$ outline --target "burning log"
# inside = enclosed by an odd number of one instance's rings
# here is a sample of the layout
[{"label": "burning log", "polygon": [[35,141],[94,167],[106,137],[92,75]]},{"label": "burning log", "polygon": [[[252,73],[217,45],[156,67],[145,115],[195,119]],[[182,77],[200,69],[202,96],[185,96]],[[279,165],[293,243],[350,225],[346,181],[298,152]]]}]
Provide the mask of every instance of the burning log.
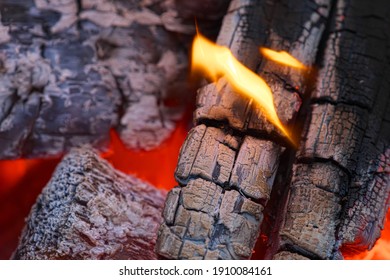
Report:
[{"label": "burning log", "polygon": [[166,193],[135,178],[114,170],[106,161],[102,159],[93,151],[88,148],[79,148],[71,151],[58,166],[51,180],[44,189],[34,205],[28,218],[17,249],[12,258],[17,259],[156,259],[154,248],[158,227],[161,221],[161,212]]},{"label": "burning log", "polygon": [[[0,67],[2,74],[0,78],[0,131],[0,158],[37,157],[58,155],[73,147],[88,143],[101,150],[105,148],[109,139],[109,131],[113,126],[117,129],[124,143],[130,148],[148,150],[158,146],[171,134],[191,98],[191,94],[177,98],[182,91],[190,92],[186,79],[187,59],[187,46],[192,37],[170,32],[165,23],[171,13],[181,16],[172,1],[95,1],[85,0],[55,1],[26,1],[3,1],[0,5]],[[216,16],[207,22],[217,28],[222,15]],[[185,15],[190,13],[187,7]],[[194,15],[200,13],[195,10]]]},{"label": "burning log", "polygon": [[[196,258],[223,258],[244,259],[250,257],[260,231],[260,225],[263,219],[263,209],[269,199],[282,151],[286,142],[278,129],[265,119],[264,115],[248,98],[244,98],[227,85],[225,80],[219,80],[217,86],[209,85],[199,91],[195,120],[198,126],[193,129],[182,148],[175,176],[182,187],[178,200],[167,200],[165,207],[186,211],[165,210],[176,213],[176,218],[170,220],[164,215],[165,223],[161,226],[157,247],[158,253],[167,258],[192,258],[190,253],[196,249]],[[228,46],[238,60],[264,77],[274,93],[280,120],[285,125],[292,124],[301,103],[300,92],[305,90],[305,82],[301,70],[287,69],[270,62],[260,61],[258,46],[265,45],[270,48],[288,50],[307,65],[313,65],[315,56],[330,6],[327,1],[284,1],[276,3],[266,3],[255,1],[232,1],[228,13],[225,17],[217,43]],[[211,182],[219,187],[220,199],[214,199],[213,212],[201,213],[208,216],[209,224],[203,227],[200,235],[190,235],[188,231],[176,230],[183,226],[176,224],[184,219],[191,225],[201,210],[184,205],[184,201],[191,200],[192,192],[185,192],[196,178]],[[288,21],[285,17],[286,7],[290,8]],[[290,25],[287,32],[285,21]],[[203,189],[199,195],[208,193]],[[272,18],[267,17],[272,13]]]},{"label": "burning log", "polygon": [[[217,43],[226,47],[222,52],[232,56],[227,57],[228,67],[218,65],[220,57],[207,67],[214,82],[199,90],[194,118],[195,126],[190,132],[182,148],[175,175],[179,185],[168,194],[163,212],[163,222],[156,217],[161,204],[155,205],[137,190],[140,203],[152,203],[152,224],[161,223],[156,242],[151,232],[138,234],[125,210],[133,205],[129,195],[119,184],[130,185],[121,177],[93,154],[78,149],[66,158],[32,211],[15,258],[157,258],[152,246],[160,257],[179,259],[248,259],[257,250],[255,257],[278,259],[339,259],[342,253],[365,250],[372,247],[379,235],[390,203],[389,94],[389,4],[379,2],[370,4],[348,0],[315,0],[273,1],[232,0],[225,18]],[[2,71],[0,97],[4,105],[0,110],[0,157],[8,157],[56,154],[87,141],[104,148],[108,128],[115,126],[128,146],[147,149],[159,144],[169,133],[176,117],[181,114],[183,103],[170,108],[169,101],[184,89],[185,47],[176,43],[189,37],[178,38],[177,33],[193,34],[194,28],[188,21],[207,1],[190,4],[185,1],[88,1],[36,1],[21,3],[4,2],[1,7],[0,42]],[[287,51],[305,66],[296,68],[283,65],[258,50],[264,46],[276,51]],[[237,86],[237,79],[245,74],[263,78],[248,92]],[[199,17],[214,22],[221,14],[216,7],[224,7],[228,1],[216,1],[216,6]],[[60,215],[73,218],[63,226],[51,207],[58,204],[62,206]],[[29,22],[23,26],[2,11],[11,9]],[[259,86],[265,100],[259,101],[257,94]],[[229,67],[238,70],[236,75],[228,75]],[[110,196],[99,189],[107,184]],[[77,168],[65,166],[82,161]],[[139,185],[130,179],[132,189]],[[185,11],[181,16],[176,7],[180,7]],[[144,218],[142,210],[135,220]],[[99,205],[101,196],[108,201]],[[146,254],[138,256],[139,247]],[[268,89],[274,96],[265,94]]]},{"label": "burning log", "polygon": [[389,120],[390,61],[386,50],[390,41],[388,32],[390,25],[386,18],[390,11],[390,5],[377,1],[368,6],[365,2],[339,1],[332,16],[329,37],[324,44],[325,48],[311,102],[311,118],[307,120],[300,150],[293,168],[293,178],[291,183],[284,221],[280,230],[281,246],[313,258],[340,258],[340,245],[346,250],[358,251],[370,249],[379,237],[389,205],[390,189],[389,130]]},{"label": "burning log", "polygon": [[[353,251],[370,248],[379,236],[390,201],[389,97],[390,65],[388,50],[390,4],[380,2],[322,1],[286,1],[267,3],[255,1],[232,1],[217,41],[221,45],[226,45],[242,63],[264,77],[274,94],[274,104],[281,122],[301,139],[297,153],[278,128],[266,120],[264,114],[251,100],[240,95],[223,78],[199,90],[195,115],[196,126],[189,134],[182,148],[175,175],[180,185],[169,194],[165,205],[164,222],[160,228],[156,249],[159,254],[168,258],[217,258],[241,259],[250,257],[261,228],[264,241],[261,245],[266,251],[264,258],[285,259],[341,259],[340,246]],[[259,58],[258,49],[261,45],[288,52],[308,66],[308,71],[292,69]]]}]

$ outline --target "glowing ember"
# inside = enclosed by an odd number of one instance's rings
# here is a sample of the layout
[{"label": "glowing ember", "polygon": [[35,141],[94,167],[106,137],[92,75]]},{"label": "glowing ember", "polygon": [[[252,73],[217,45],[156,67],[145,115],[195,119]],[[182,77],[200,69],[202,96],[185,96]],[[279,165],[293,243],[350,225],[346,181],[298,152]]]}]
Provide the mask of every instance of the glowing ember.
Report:
[{"label": "glowing ember", "polygon": [[390,209],[389,209],[386,220],[384,228],[381,233],[381,236],[377,241],[374,246],[370,251],[366,251],[358,254],[353,255],[349,253],[344,253],[344,258],[348,260],[389,260],[390,258]]},{"label": "glowing ember", "polygon": [[306,69],[306,66],[303,64],[298,60],[286,52],[284,51],[276,51],[266,48],[263,47],[259,49],[261,54],[268,59],[290,67],[301,69]]},{"label": "glowing ember", "polygon": [[270,88],[264,80],[238,61],[227,47],[217,45],[198,33],[193,42],[192,57],[192,63],[191,67],[192,72],[199,72],[215,82],[223,76],[233,88],[236,91],[253,99],[260,107],[269,121],[282,131],[292,142],[292,139],[288,132],[281,122],[278,116],[274,105],[273,96]]},{"label": "glowing ember", "polygon": [[180,148],[188,133],[192,110],[187,110],[187,112],[183,119],[178,122],[175,130],[167,140],[155,149],[148,151],[136,151],[126,148],[115,131],[111,130],[111,141],[109,151],[101,155],[102,157],[106,159],[117,169],[127,174],[131,174],[150,183],[157,188],[169,190],[170,189],[177,184],[174,177],[174,173],[177,163]]}]

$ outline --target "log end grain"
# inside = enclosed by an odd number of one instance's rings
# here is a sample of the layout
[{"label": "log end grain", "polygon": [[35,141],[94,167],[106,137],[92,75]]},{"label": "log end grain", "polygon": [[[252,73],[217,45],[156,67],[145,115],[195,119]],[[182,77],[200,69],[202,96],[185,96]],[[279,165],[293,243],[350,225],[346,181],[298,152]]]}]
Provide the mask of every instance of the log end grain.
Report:
[{"label": "log end grain", "polygon": [[243,196],[236,190],[225,190],[212,182],[200,178],[190,181],[186,186],[173,189],[168,195],[164,210],[164,222],[160,227],[155,251],[162,257],[172,259],[248,259],[252,254],[252,250],[259,234],[260,224],[263,218],[261,205]]},{"label": "log end grain", "polygon": [[92,150],[85,148],[79,148],[71,151],[58,166],[52,178],[39,196],[28,217],[18,246],[14,254],[13,259],[156,259],[156,255],[153,250],[161,217],[162,208],[166,193],[156,189],[150,185],[130,176],[121,173],[115,170]]}]

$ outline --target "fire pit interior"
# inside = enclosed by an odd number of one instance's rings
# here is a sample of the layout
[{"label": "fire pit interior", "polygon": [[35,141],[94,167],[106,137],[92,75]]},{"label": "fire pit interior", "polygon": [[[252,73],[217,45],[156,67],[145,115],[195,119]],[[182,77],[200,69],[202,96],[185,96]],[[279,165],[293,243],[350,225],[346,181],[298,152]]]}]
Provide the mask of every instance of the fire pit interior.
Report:
[{"label": "fire pit interior", "polygon": [[0,0],[0,259],[390,259],[390,193],[390,2],[377,0],[234,0],[200,1],[178,0],[30,0],[26,1]]}]

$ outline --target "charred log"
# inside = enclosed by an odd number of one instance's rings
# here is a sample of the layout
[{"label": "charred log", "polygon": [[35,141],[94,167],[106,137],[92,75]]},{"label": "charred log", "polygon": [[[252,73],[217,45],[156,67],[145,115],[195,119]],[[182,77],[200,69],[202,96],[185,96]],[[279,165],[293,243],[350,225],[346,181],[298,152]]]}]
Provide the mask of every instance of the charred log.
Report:
[{"label": "charred log", "polygon": [[[188,136],[182,148],[175,176],[181,187],[174,204],[171,200],[166,201],[165,212],[176,213],[174,209],[184,209],[196,216],[202,208],[186,208],[185,201],[200,195],[184,191],[201,177],[204,181],[199,192],[211,182],[222,189],[220,203],[213,205],[217,212],[207,213],[215,222],[201,230],[209,232],[195,237],[175,230],[178,217],[164,217],[156,250],[165,257],[180,258],[211,258],[231,258],[249,258],[262,223],[262,236],[266,236],[262,245],[266,250],[265,258],[284,259],[341,259],[340,246],[352,250],[364,250],[370,248],[379,236],[389,205],[390,188],[389,155],[389,49],[389,23],[390,5],[379,0],[369,4],[363,1],[289,1],[283,4],[245,1],[233,1],[226,16],[217,42],[228,46],[240,61],[266,78],[273,91],[278,114],[283,123],[302,136],[297,153],[292,149],[278,132],[248,100],[237,94],[221,79],[217,87],[209,85],[199,90],[195,120],[197,125]],[[308,74],[260,60],[257,51],[259,45],[286,50],[312,68]],[[231,216],[235,216],[236,227],[229,225],[222,218],[227,205],[221,202],[235,190],[242,200],[249,199],[253,212],[242,211],[240,199],[231,199]],[[183,244],[196,243],[196,255]],[[177,251],[160,246],[167,239]],[[268,216],[265,223],[262,215]],[[242,243],[241,235],[246,237]]]},{"label": "charred log", "polygon": [[[251,257],[263,218],[263,210],[269,200],[274,180],[279,164],[279,158],[286,145],[285,139],[265,118],[259,110],[247,99],[234,92],[222,78],[217,87],[209,84],[198,92],[197,107],[195,114],[196,127],[190,132],[182,148],[176,172],[176,177],[182,189],[175,191],[177,198],[173,200],[167,200],[164,213],[176,213],[175,218],[164,216],[165,221],[160,228],[159,237],[156,247],[158,253],[165,257],[185,259],[187,258],[244,259]],[[305,92],[306,76],[301,71],[288,69],[260,59],[258,47],[262,45],[278,50],[287,50],[309,66],[315,63],[315,56],[330,6],[329,1],[283,1],[276,3],[256,1],[232,1],[223,23],[217,43],[228,46],[236,57],[248,67],[265,77],[275,95],[275,102],[280,118],[285,125],[293,125],[301,103],[301,91]],[[185,209],[185,219],[193,228],[201,225],[192,225],[202,210],[186,205],[185,201],[198,199],[195,197],[209,194],[205,190],[211,184],[220,188],[218,192],[219,199],[213,199],[212,212],[205,212],[208,224],[201,229],[201,236],[193,236],[183,229],[177,232],[178,222],[182,223],[182,214]],[[192,189],[195,183],[201,191],[197,194],[186,189]],[[168,242],[172,245],[164,246]]]},{"label": "charred log", "polygon": [[[311,116],[307,119],[301,146],[294,169],[286,210],[280,233],[281,248],[289,248],[308,257],[331,258],[340,258],[340,246],[355,251],[370,249],[379,237],[389,205],[390,186],[389,159],[389,132],[388,117],[390,65],[388,54],[390,38],[387,31],[390,26],[387,17],[390,12],[390,4],[377,1],[369,5],[361,1],[338,1],[331,22],[328,39],[325,44],[325,49],[311,101]],[[307,178],[312,178],[307,182],[303,183]]]},{"label": "charred log", "polygon": [[154,248],[158,227],[161,221],[161,214],[165,193],[135,178],[116,171],[93,151],[87,148],[74,149],[66,156],[58,166],[52,178],[39,196],[28,217],[18,246],[14,254],[13,259],[156,259]]}]

